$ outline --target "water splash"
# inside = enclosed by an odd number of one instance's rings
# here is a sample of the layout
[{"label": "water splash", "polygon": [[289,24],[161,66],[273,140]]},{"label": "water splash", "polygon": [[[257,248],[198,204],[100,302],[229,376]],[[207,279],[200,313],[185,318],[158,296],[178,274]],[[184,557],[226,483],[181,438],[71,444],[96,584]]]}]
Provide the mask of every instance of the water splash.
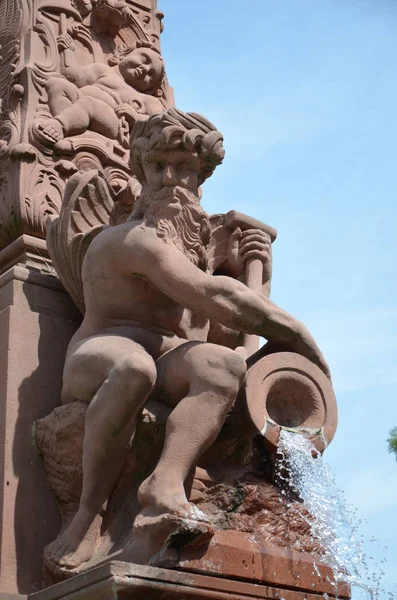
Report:
[{"label": "water splash", "polygon": [[326,553],[318,560],[329,565],[333,572],[335,581],[335,594],[339,582],[348,582],[354,591],[355,587],[363,590],[368,600],[381,600],[381,589],[380,585],[384,572],[374,558],[366,556],[364,552],[364,538],[360,532],[361,520],[357,517],[356,510],[348,506],[343,493],[337,486],[329,467],[320,455],[315,458],[316,453],[313,444],[304,436],[284,430],[281,434],[278,451],[280,457],[278,471],[280,480],[301,498],[314,519],[310,520],[311,534],[320,541]]}]

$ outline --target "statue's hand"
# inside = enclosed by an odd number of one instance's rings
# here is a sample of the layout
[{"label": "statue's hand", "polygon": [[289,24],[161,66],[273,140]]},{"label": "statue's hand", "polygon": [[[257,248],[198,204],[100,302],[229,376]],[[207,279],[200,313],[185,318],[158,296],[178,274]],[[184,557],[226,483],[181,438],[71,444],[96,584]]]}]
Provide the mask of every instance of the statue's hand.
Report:
[{"label": "statue's hand", "polygon": [[140,108],[139,103],[130,102],[128,103],[124,103],[120,104],[115,108],[115,112],[118,118],[125,117],[129,125],[133,125],[138,120],[142,119],[142,113],[139,112]]},{"label": "statue's hand", "polygon": [[249,229],[242,232],[240,228],[236,228],[230,237],[228,251],[228,258],[225,267],[230,274],[237,278],[243,275],[246,263],[251,260],[258,259],[262,262],[264,270],[264,275],[263,279],[265,283],[271,278],[271,266],[272,262],[271,253],[271,241],[270,236],[261,230],[257,229]]},{"label": "statue's hand", "polygon": [[249,260],[258,259],[263,263],[264,269],[268,270],[271,265],[271,239],[269,235],[260,229],[250,229],[242,232],[239,245],[239,254],[244,264]]},{"label": "statue's hand", "polygon": [[317,347],[314,353],[313,354],[313,358],[311,359],[324,373],[331,382],[331,374],[329,366],[324,357],[321,351]]},{"label": "statue's hand", "polygon": [[137,120],[138,114],[138,113],[134,107],[129,104],[125,103],[123,103],[115,107],[115,109],[116,115],[120,118],[124,116],[125,117],[129,120],[132,119],[133,121]]},{"label": "statue's hand", "polygon": [[74,50],[74,41],[72,37],[67,33],[58,36],[57,41],[59,51],[64,51],[68,49]]},{"label": "statue's hand", "polygon": [[329,367],[321,351],[313,338],[305,326],[300,321],[295,321],[295,339],[292,344],[287,344],[290,348],[293,351],[303,355],[317,365],[331,381],[331,375]]}]

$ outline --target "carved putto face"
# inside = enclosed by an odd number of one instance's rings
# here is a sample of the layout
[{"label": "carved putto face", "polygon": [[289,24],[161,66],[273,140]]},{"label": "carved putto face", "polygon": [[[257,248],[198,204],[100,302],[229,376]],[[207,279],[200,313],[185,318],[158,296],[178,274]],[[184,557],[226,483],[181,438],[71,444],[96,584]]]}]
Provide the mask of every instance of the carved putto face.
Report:
[{"label": "carved putto face", "polygon": [[188,190],[198,197],[199,175],[201,168],[201,161],[196,152],[189,151],[178,148],[174,150],[170,149],[166,151],[153,149],[144,155],[142,165],[145,178],[144,186],[151,193],[157,192],[164,188],[169,188],[171,193],[173,188],[178,186]]},{"label": "carved putto face", "polygon": [[149,48],[136,48],[125,57],[119,64],[119,70],[126,82],[137,90],[143,93],[150,93],[159,87],[164,77],[164,63],[161,56],[155,51]]}]

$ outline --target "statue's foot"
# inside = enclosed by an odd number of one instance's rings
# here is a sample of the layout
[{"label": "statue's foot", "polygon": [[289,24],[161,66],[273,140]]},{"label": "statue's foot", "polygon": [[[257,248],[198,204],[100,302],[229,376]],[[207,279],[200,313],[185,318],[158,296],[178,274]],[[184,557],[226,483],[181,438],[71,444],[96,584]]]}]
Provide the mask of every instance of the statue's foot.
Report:
[{"label": "statue's foot", "polygon": [[157,517],[163,515],[175,515],[181,518],[195,521],[208,522],[207,516],[196,506],[188,501],[183,487],[178,490],[176,486],[174,487],[167,482],[159,480],[154,473],[141,484],[138,493],[138,500],[142,508],[141,514],[150,517]]},{"label": "statue's foot", "polygon": [[66,570],[72,570],[76,569],[92,558],[95,548],[100,528],[101,519],[98,515],[94,515],[80,508],[65,531],[55,540],[46,547],[44,553],[45,564],[48,566]]},{"label": "statue's foot", "polygon": [[44,144],[49,145],[54,145],[64,137],[63,129],[61,123],[56,119],[47,119],[44,121],[39,121],[33,125],[34,134],[37,139]]},{"label": "statue's foot", "polygon": [[208,521],[200,521],[190,518],[181,517],[175,514],[162,514],[158,516],[149,516],[143,511],[135,517],[132,535],[132,543],[130,547],[130,555],[129,559],[142,561],[143,560],[149,564],[155,565],[157,558],[162,556],[167,549],[180,549],[190,546],[204,546],[209,544],[215,533],[215,526]]}]

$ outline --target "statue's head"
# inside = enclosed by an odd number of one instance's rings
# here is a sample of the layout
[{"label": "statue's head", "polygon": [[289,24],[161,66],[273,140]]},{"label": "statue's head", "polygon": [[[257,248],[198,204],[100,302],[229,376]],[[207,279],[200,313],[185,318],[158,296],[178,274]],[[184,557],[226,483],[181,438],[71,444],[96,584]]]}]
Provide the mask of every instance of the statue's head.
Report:
[{"label": "statue's head", "polygon": [[[164,62],[160,54],[152,44],[144,42],[137,42],[134,47],[119,57],[118,67],[121,74],[125,81],[135,89],[140,92],[148,94],[158,95],[160,87],[164,79],[165,73]],[[113,60],[113,63],[118,61]]]},{"label": "statue's head", "polygon": [[211,123],[199,115],[192,113],[187,113],[171,108],[169,110],[150,117],[146,120],[135,123],[131,137],[131,164],[134,173],[143,185],[157,191],[165,186],[180,185],[195,192],[206,179],[211,176],[217,165],[221,163],[224,157],[223,136]]},{"label": "statue's head", "polygon": [[191,260],[204,269],[206,263],[205,247],[208,242],[210,232],[208,217],[200,206],[199,187],[213,172],[217,165],[222,162],[224,155],[222,134],[209,122],[201,116],[191,113],[184,113],[175,109],[168,110],[135,123],[131,137],[131,165],[134,173],[142,185],[141,197],[134,205],[130,219],[144,219],[156,226],[157,232],[164,239],[176,245],[189,256]]}]

